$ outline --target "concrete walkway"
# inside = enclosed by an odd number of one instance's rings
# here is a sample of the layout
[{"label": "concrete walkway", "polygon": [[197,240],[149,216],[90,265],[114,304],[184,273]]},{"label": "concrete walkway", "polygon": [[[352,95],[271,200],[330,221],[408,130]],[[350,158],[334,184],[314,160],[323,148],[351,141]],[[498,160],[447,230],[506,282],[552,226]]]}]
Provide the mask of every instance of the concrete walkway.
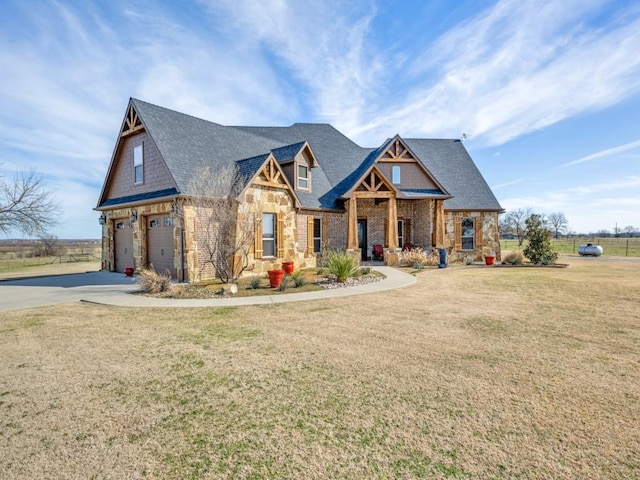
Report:
[{"label": "concrete walkway", "polygon": [[81,274],[41,277],[0,282],[0,312],[77,301],[116,306],[137,307],[183,308],[188,307],[217,307],[270,304],[345,297],[385,291],[404,287],[416,283],[416,277],[399,271],[391,267],[377,266],[373,268],[385,275],[385,279],[378,282],[351,287],[331,289],[309,292],[259,296],[211,299],[165,299],[130,294],[138,289],[137,284],[123,274],[99,271]]},{"label": "concrete walkway", "polygon": [[165,308],[242,306],[247,305],[258,305],[306,301],[331,298],[338,298],[385,291],[404,287],[416,283],[416,277],[402,272],[394,268],[388,267],[375,267],[375,270],[387,276],[382,281],[350,287],[321,290],[310,292],[292,293],[277,295],[268,295],[248,297],[236,297],[213,299],[170,299],[150,297],[139,295],[117,295],[96,293],[83,296],[82,301],[108,305],[132,307],[158,307]]}]

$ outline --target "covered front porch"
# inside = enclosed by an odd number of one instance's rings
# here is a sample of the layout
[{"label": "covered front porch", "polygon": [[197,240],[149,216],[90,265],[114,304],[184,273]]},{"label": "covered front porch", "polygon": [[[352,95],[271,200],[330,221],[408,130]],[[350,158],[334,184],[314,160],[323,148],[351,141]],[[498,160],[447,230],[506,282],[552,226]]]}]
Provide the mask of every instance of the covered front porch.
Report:
[{"label": "covered front porch", "polygon": [[401,250],[404,248],[425,247],[445,248],[445,234],[444,199],[426,195],[416,195],[411,199],[401,191],[396,189],[380,175],[374,168],[356,189],[352,190],[345,204],[347,212],[347,251],[364,263],[378,260],[389,267],[399,264]]}]

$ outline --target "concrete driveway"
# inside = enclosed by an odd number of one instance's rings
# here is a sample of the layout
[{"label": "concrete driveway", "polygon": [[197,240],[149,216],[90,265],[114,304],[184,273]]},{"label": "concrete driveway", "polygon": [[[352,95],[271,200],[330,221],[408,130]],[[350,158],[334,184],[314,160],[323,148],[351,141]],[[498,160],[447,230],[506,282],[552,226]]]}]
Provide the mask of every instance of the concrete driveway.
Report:
[{"label": "concrete driveway", "polygon": [[79,274],[28,278],[29,279],[9,280],[0,282],[0,311],[8,311],[54,304],[78,301],[93,293],[99,292],[101,296],[122,296],[123,293],[137,290],[137,286],[132,279],[120,273],[99,271]]}]

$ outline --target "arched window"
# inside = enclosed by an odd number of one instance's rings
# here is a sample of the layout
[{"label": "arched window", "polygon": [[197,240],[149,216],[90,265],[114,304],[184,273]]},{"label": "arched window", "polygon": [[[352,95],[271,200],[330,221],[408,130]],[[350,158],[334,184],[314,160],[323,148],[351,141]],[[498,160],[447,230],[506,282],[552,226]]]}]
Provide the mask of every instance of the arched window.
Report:
[{"label": "arched window", "polygon": [[392,183],[395,184],[400,184],[401,182],[401,175],[400,166],[393,166],[392,169]]}]

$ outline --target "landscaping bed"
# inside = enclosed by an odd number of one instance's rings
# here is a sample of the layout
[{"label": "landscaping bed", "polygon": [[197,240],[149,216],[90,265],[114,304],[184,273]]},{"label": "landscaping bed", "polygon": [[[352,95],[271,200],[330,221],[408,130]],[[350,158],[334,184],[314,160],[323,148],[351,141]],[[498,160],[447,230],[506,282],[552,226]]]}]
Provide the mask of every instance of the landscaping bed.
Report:
[{"label": "landscaping bed", "polygon": [[231,285],[222,283],[218,278],[193,284],[173,284],[165,291],[155,293],[149,292],[136,292],[140,294],[163,298],[186,299],[199,299],[260,296],[267,295],[279,295],[289,293],[299,293],[326,289],[345,288],[379,281],[385,278],[384,274],[368,269],[361,270],[358,275],[349,278],[344,282],[339,282],[323,268],[301,269],[298,274],[285,277],[284,285],[277,288],[271,288],[268,276],[252,276],[242,277],[234,284],[237,288],[237,293],[230,293]]}]

